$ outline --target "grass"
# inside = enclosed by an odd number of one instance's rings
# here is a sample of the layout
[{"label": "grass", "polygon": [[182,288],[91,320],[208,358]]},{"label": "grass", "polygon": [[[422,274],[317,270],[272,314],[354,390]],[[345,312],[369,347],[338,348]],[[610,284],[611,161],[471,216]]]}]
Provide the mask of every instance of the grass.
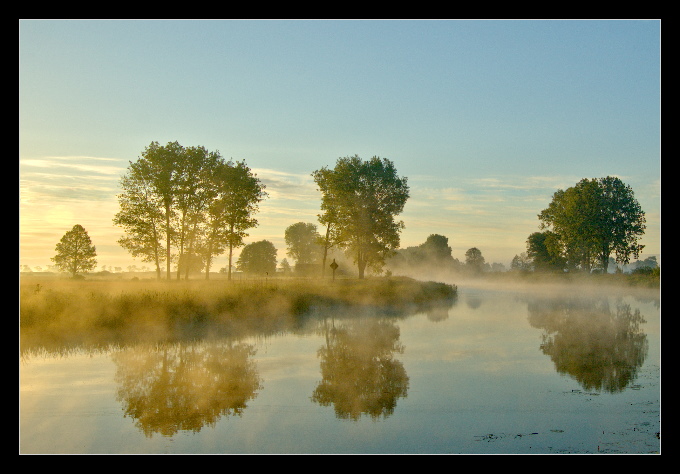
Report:
[{"label": "grass", "polygon": [[432,282],[424,282],[404,277],[365,279],[339,279],[335,281],[285,278],[243,281],[207,281],[81,280],[31,277],[20,280],[20,331],[22,348],[38,346],[91,345],[144,341],[149,342],[201,337],[214,334],[236,335],[274,333],[299,326],[304,319],[328,309],[349,312],[368,309],[375,313],[394,315],[415,312],[454,298],[458,289],[454,286]]}]

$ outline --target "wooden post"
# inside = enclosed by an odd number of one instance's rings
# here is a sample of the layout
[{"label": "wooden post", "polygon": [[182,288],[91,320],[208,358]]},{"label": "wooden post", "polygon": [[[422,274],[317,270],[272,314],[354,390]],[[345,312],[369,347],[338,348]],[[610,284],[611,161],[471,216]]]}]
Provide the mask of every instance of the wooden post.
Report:
[{"label": "wooden post", "polygon": [[333,261],[330,265],[330,266],[333,271],[333,275],[332,279],[334,282],[335,278],[335,272],[338,267],[338,265],[335,261],[335,259],[333,259]]}]

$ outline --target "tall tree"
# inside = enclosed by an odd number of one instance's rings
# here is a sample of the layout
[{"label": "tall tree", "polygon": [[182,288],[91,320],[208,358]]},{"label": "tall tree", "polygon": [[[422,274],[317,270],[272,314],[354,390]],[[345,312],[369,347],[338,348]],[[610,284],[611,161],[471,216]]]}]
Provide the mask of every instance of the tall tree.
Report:
[{"label": "tall tree", "polygon": [[396,221],[394,217],[402,212],[409,195],[407,178],[398,176],[393,163],[388,159],[375,156],[369,160],[364,161],[356,155],[338,159],[335,168],[331,170],[325,167],[312,173],[322,194],[323,221],[333,226],[334,240],[352,255],[357,265],[360,279],[364,277],[366,267],[380,270],[388,254],[399,246],[400,233],[404,226],[403,221]]},{"label": "tall tree", "polygon": [[297,222],[289,226],[285,229],[284,236],[287,247],[287,255],[294,259],[299,264],[308,264],[317,262],[322,252],[322,239],[317,230],[317,226],[313,223]]},{"label": "tall tree", "polygon": [[210,152],[202,146],[185,147],[181,158],[180,171],[178,178],[177,195],[177,208],[179,212],[179,221],[177,227],[178,264],[177,275],[178,280],[182,269],[187,280],[191,268],[197,268],[196,264],[200,262],[200,254],[205,245],[206,217],[210,202],[214,197],[214,172],[223,162],[219,152]]},{"label": "tall tree", "polygon": [[166,241],[165,247],[166,275],[167,279],[171,278],[171,256],[172,241],[176,233],[173,227],[173,221],[176,216],[175,206],[182,177],[181,167],[184,148],[176,141],[161,147],[158,142],[153,142],[146,147],[139,160],[135,163],[131,163],[130,168],[134,170],[135,166],[138,171],[150,185],[159,203],[162,207],[163,219],[163,231]]},{"label": "tall tree", "polygon": [[321,169],[314,171],[312,175],[319,191],[322,193],[321,208],[322,213],[318,215],[319,222],[327,228],[322,239],[322,278],[325,277],[326,265],[329,250],[341,244],[342,235],[339,231],[339,223],[337,197],[334,193],[334,186],[332,186],[334,175],[334,171],[325,167]]},{"label": "tall tree", "polygon": [[130,252],[133,257],[141,257],[142,261],[155,263],[157,279],[161,278],[161,264],[165,259],[162,241],[164,216],[162,204],[154,193],[150,183],[146,178],[146,173],[140,172],[140,166],[131,165],[129,173],[121,179],[120,184],[123,191],[118,197],[120,210],[114,217],[113,223],[124,228],[126,235],[117,240],[121,246]]},{"label": "tall tree", "polygon": [[203,253],[206,266],[206,278],[208,278],[211,263],[214,256],[223,253],[228,247],[228,279],[231,280],[232,270],[233,250],[243,245],[243,238],[248,236],[247,230],[258,225],[258,221],[254,216],[259,209],[259,203],[267,197],[266,187],[244,161],[231,161],[218,163],[213,171],[211,181],[211,196],[207,209],[207,230]]},{"label": "tall tree", "polygon": [[78,272],[86,272],[95,268],[97,263],[96,258],[96,248],[92,243],[87,231],[80,225],[76,223],[71,230],[66,232],[57,244],[55,249],[57,254],[51,259],[60,270],[70,272],[74,278]]},{"label": "tall tree", "polygon": [[202,258],[208,279],[213,257],[222,253],[228,246],[230,250],[229,277],[231,276],[231,263],[233,248],[241,245],[247,229],[257,225],[253,215],[258,209],[258,203],[266,197],[264,187],[244,162],[225,162],[218,152],[210,152],[201,146],[185,147],[174,141],[164,146],[152,141],[135,163],[131,162],[127,173],[121,180],[122,194],[118,196],[121,209],[114,219],[114,223],[123,227],[128,234],[118,242],[134,255],[155,263],[160,277],[160,262],[166,261],[167,279],[171,279],[170,266],[173,259],[177,261],[177,279],[184,272],[185,278]]},{"label": "tall tree", "polygon": [[618,263],[628,264],[631,256],[637,258],[644,246],[637,243],[645,229],[645,214],[635,197],[632,189],[618,178],[609,176],[601,179],[584,179],[568,189],[555,192],[549,206],[538,215],[541,229],[550,228],[558,235],[563,248],[563,252],[571,266],[579,266],[588,272],[596,262],[607,273],[609,257],[613,252]]}]

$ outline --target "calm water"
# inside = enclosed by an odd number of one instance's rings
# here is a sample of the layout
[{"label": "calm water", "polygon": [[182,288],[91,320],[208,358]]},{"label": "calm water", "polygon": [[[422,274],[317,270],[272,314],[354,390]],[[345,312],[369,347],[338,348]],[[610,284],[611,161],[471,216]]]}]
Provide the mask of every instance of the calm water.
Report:
[{"label": "calm water", "polygon": [[59,356],[33,355],[20,359],[20,453],[579,453],[660,453],[660,314],[658,295],[603,295],[594,291],[573,290],[554,294],[460,286],[458,300],[447,310],[390,318],[367,315],[335,314],[309,318],[305,325],[287,333],[235,340],[223,339],[159,346],[126,347],[92,353],[77,352]]}]

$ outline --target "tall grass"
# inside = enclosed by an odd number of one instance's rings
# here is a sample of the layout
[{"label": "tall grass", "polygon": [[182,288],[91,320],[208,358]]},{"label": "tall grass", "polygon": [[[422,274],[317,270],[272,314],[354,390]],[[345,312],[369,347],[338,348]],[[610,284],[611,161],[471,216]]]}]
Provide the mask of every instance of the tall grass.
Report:
[{"label": "tall grass", "polygon": [[20,332],[22,345],[95,344],[99,341],[117,342],[171,340],[176,338],[197,337],[221,333],[238,334],[281,331],[299,324],[301,319],[320,310],[333,309],[369,308],[384,312],[414,311],[456,296],[456,286],[430,282],[420,282],[407,278],[386,278],[326,281],[288,278],[236,281],[135,281],[129,280],[103,281],[25,278],[20,281]]}]

